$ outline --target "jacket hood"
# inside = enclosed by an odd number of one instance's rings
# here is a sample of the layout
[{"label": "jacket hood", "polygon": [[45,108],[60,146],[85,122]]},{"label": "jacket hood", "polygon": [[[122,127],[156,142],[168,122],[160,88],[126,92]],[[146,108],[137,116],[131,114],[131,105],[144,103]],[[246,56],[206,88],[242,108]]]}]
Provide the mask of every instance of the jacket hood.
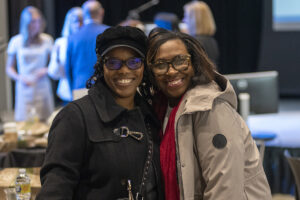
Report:
[{"label": "jacket hood", "polygon": [[227,102],[236,110],[237,108],[237,98],[233,88],[229,81],[225,77],[220,74],[216,72],[215,75],[215,80],[206,84],[197,85],[193,88],[187,91],[182,101],[185,102],[185,107],[183,112],[188,113],[196,111],[206,111],[212,109],[213,104],[214,100],[219,99],[221,99]]}]

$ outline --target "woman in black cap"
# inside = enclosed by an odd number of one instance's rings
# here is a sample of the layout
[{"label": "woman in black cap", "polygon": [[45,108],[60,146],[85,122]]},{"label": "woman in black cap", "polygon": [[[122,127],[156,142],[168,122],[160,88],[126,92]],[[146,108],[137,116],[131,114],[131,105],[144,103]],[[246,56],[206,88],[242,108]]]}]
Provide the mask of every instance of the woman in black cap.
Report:
[{"label": "woman in black cap", "polygon": [[158,133],[159,125],[144,97],[150,94],[148,82],[144,75],[144,60],[146,49],[146,35],[138,28],[117,26],[108,29],[97,37],[96,47],[97,61],[94,75],[87,81],[88,95],[70,103],[56,116],[49,133],[49,141],[45,160],[41,172],[42,189],[37,198],[50,200],[59,199],[101,199],[105,200],[120,199],[138,199],[151,200],[164,199],[161,190],[159,159],[159,142]]}]

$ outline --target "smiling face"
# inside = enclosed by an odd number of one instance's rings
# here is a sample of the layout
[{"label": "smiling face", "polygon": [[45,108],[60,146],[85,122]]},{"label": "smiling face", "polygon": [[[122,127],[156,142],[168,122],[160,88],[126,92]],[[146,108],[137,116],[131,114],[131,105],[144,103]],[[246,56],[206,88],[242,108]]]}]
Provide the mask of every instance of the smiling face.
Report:
[{"label": "smiling face", "polygon": [[36,11],[35,10],[33,11],[32,12],[31,20],[28,26],[29,37],[33,38],[40,33],[42,25],[42,20],[40,14]]},{"label": "smiling face", "polygon": [[[133,101],[136,91],[137,88],[141,82],[143,77],[144,65],[142,64],[143,65],[139,68],[134,70],[129,69],[126,65],[123,64],[122,67],[118,70],[114,70],[108,69],[106,65],[104,64],[103,70],[104,78],[106,83],[114,94],[115,100],[117,101],[121,99],[130,99]],[[114,49],[113,49],[106,54],[105,57],[112,58],[121,59],[119,60],[125,61],[129,59],[130,58],[137,57],[141,57],[136,52],[129,48],[125,47],[118,47]]]},{"label": "smiling face", "polygon": [[[171,66],[170,66],[168,71],[162,75],[156,75],[154,74],[157,85],[168,98],[169,100],[170,106],[174,106],[178,104],[182,95],[186,92],[189,87],[191,83],[191,80],[194,75],[194,70],[190,61],[187,69],[181,72],[176,70]],[[189,55],[185,45],[180,39],[174,39],[166,42],[162,44],[159,48],[155,57],[154,63],[158,62],[169,61],[175,57],[181,55]]]}]

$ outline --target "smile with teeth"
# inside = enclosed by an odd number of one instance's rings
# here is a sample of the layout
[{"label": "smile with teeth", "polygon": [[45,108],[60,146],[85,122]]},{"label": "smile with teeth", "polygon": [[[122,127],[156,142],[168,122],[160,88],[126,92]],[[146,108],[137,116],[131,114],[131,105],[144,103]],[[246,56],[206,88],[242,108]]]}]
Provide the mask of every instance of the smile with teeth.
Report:
[{"label": "smile with teeth", "polygon": [[172,87],[181,85],[183,81],[182,79],[176,79],[178,80],[173,80],[168,82],[168,86]]},{"label": "smile with teeth", "polygon": [[123,85],[131,83],[133,80],[134,79],[119,79],[118,78],[117,83]]}]

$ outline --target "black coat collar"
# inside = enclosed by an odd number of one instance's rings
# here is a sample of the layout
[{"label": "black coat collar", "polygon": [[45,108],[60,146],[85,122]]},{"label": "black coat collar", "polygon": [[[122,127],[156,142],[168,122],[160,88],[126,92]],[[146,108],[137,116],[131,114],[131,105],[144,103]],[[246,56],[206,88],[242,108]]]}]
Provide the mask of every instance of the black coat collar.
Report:
[{"label": "black coat collar", "polygon": [[[104,123],[108,123],[112,121],[118,117],[118,116],[127,111],[127,109],[117,104],[114,99],[111,91],[108,87],[103,79],[102,79],[96,83],[88,92],[89,96],[90,96],[95,107],[97,112]],[[136,106],[140,108],[142,113],[143,113],[144,119],[148,117],[159,127],[159,123],[153,111],[152,107],[137,93],[135,97],[135,102]]]},{"label": "black coat collar", "polygon": [[126,109],[120,106],[115,102],[112,94],[110,90],[106,84],[101,80],[88,91],[89,96],[90,96],[99,115],[101,119],[104,123],[107,123],[113,120],[123,112],[127,110]]}]

